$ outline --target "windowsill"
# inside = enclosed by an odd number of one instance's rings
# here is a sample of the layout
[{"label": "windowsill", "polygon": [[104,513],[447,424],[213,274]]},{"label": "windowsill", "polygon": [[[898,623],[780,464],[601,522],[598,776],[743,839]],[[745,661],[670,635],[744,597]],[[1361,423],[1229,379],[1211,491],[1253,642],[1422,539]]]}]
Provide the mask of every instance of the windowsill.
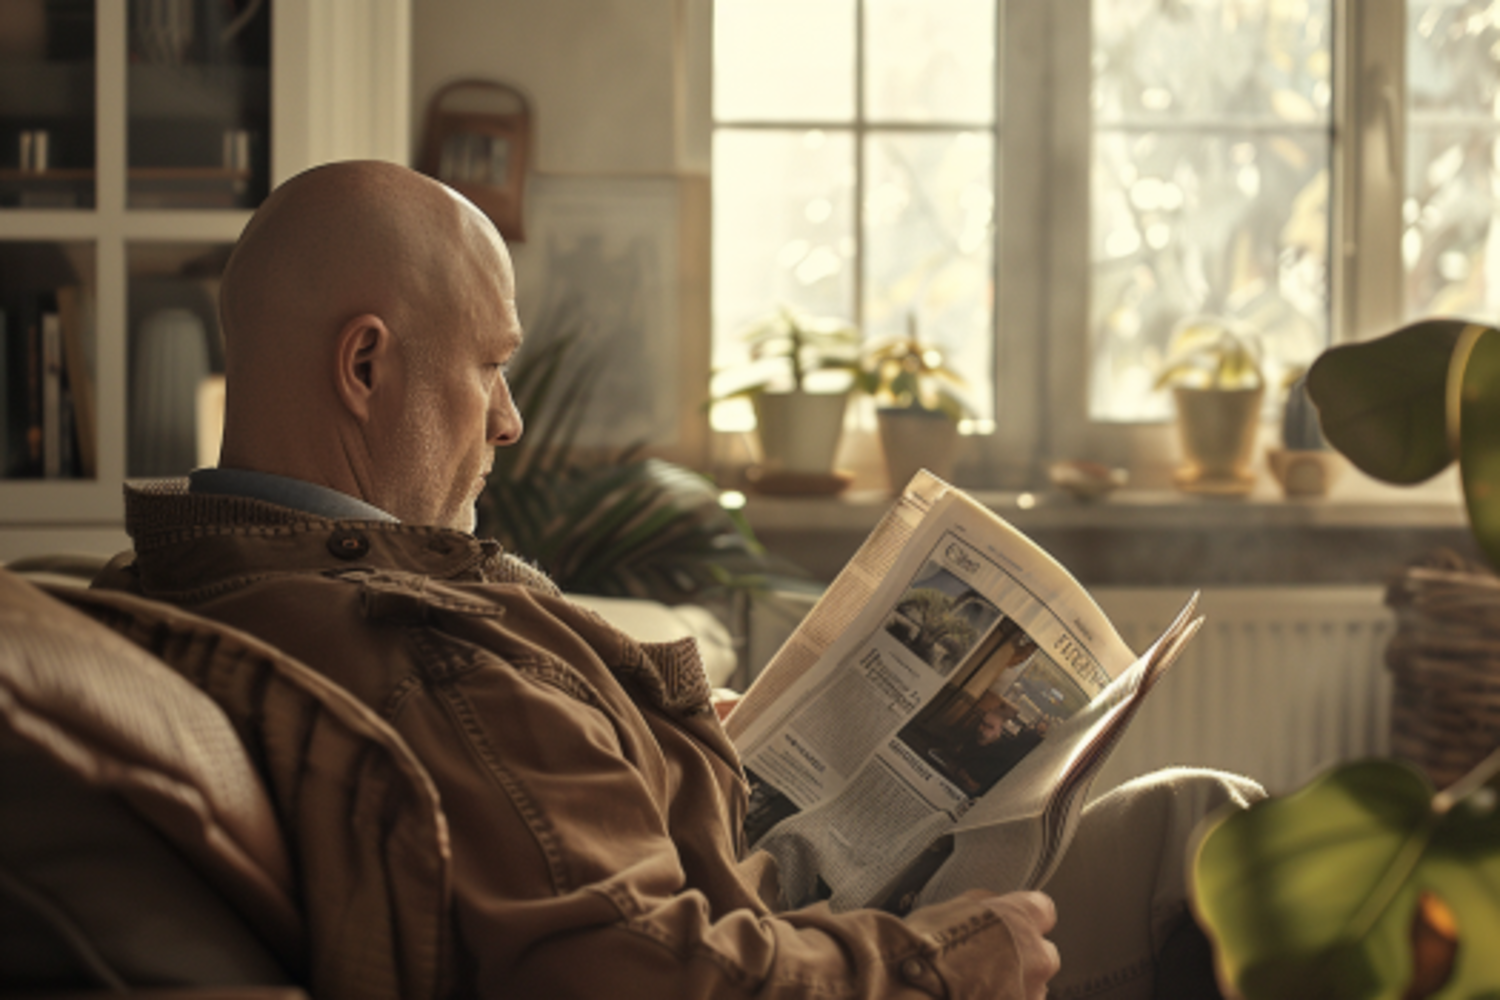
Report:
[{"label": "windowsill", "polygon": [[[1033,493],[971,491],[973,495],[1041,544],[1086,584],[1097,586],[1201,586],[1382,584],[1403,565],[1437,548],[1449,547],[1477,560],[1453,471],[1420,488],[1387,488],[1348,470],[1325,499],[1284,499],[1274,483],[1264,477],[1249,497],[1237,499],[1204,498],[1173,491],[1123,490],[1101,501],[1085,504],[1057,491]],[[767,547],[825,580],[837,573],[886,510],[891,498],[882,491],[859,491],[836,497],[750,497],[745,510],[751,525]]]}]

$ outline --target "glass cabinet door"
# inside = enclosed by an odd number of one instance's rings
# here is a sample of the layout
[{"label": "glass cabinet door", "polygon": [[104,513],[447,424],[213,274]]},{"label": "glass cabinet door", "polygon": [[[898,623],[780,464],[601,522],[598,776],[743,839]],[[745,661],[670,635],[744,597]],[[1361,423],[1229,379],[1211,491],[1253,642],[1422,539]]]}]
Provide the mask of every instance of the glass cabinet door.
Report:
[{"label": "glass cabinet door", "polygon": [[266,0],[129,0],[128,123],[128,209],[229,209],[254,207],[267,195],[269,174],[271,4]]},{"label": "glass cabinet door", "polygon": [[8,0],[0,18],[0,208],[92,208],[95,203],[95,0]]}]

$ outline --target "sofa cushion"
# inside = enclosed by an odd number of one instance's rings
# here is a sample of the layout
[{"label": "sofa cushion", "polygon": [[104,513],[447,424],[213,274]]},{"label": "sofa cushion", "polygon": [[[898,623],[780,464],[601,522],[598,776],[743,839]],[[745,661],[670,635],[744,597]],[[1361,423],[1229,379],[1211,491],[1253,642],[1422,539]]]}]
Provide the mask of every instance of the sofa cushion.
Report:
[{"label": "sofa cushion", "polygon": [[632,598],[616,598],[569,593],[569,599],[592,610],[613,626],[642,643],[669,643],[686,637],[694,639],[710,685],[716,687],[728,686],[738,666],[738,655],[729,629],[708,609],[693,605],[668,606],[656,601]]},{"label": "sofa cushion", "polygon": [[446,828],[433,782],[398,734],[352,695],[304,665],[251,636],[167,605],[123,593],[62,588],[51,593],[163,662],[205,693],[226,713],[270,791],[297,874],[308,937],[309,987],[320,1000],[438,997],[446,994],[453,939],[449,910],[451,869]]},{"label": "sofa cushion", "polygon": [[293,901],[291,866],[267,795],[228,719],[202,694],[152,657],[13,576],[0,570],[0,772],[0,880],[7,933],[6,975],[43,984],[55,973],[59,986],[79,976],[92,984],[194,985],[284,982],[300,962],[301,920]]},{"label": "sofa cushion", "polygon": [[117,795],[90,784],[45,752],[0,729],[0,881],[0,991],[144,987],[220,987],[290,983],[291,975],[232,904],[182,854]]}]

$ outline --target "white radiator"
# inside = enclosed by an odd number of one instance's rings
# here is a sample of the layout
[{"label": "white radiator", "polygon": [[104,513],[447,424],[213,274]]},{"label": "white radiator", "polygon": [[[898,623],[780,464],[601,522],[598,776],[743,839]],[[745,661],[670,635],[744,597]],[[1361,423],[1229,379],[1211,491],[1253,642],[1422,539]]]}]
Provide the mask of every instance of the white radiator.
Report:
[{"label": "white radiator", "polygon": [[[1223,589],[1204,592],[1199,606],[1207,623],[1154,690],[1096,782],[1096,793],[1161,766],[1186,765],[1214,767],[1247,774],[1277,793],[1290,791],[1336,761],[1387,752],[1391,686],[1382,656],[1395,624],[1378,587],[1342,588],[1304,587]],[[1175,614],[1188,592],[1176,589],[1100,589],[1094,595],[1130,646],[1143,651]]]}]

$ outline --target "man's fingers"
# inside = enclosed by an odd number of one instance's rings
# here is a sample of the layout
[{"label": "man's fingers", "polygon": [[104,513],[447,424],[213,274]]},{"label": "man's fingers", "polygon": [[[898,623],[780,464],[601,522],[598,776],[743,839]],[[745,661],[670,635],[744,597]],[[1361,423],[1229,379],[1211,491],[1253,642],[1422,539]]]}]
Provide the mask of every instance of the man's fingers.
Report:
[{"label": "man's fingers", "polygon": [[1056,946],[1044,936],[1056,925],[1056,909],[1051,897],[1039,892],[1018,892],[988,899],[987,904],[1006,924],[1012,935],[1022,965],[1021,974],[1027,998],[1043,998],[1046,993],[1046,983],[1060,970],[1060,957]]},{"label": "man's fingers", "polygon": [[1015,904],[1029,913],[1033,922],[1043,934],[1050,932],[1055,927],[1057,916],[1055,904],[1050,895],[1035,891],[1013,893],[1001,898],[1014,900]]}]

